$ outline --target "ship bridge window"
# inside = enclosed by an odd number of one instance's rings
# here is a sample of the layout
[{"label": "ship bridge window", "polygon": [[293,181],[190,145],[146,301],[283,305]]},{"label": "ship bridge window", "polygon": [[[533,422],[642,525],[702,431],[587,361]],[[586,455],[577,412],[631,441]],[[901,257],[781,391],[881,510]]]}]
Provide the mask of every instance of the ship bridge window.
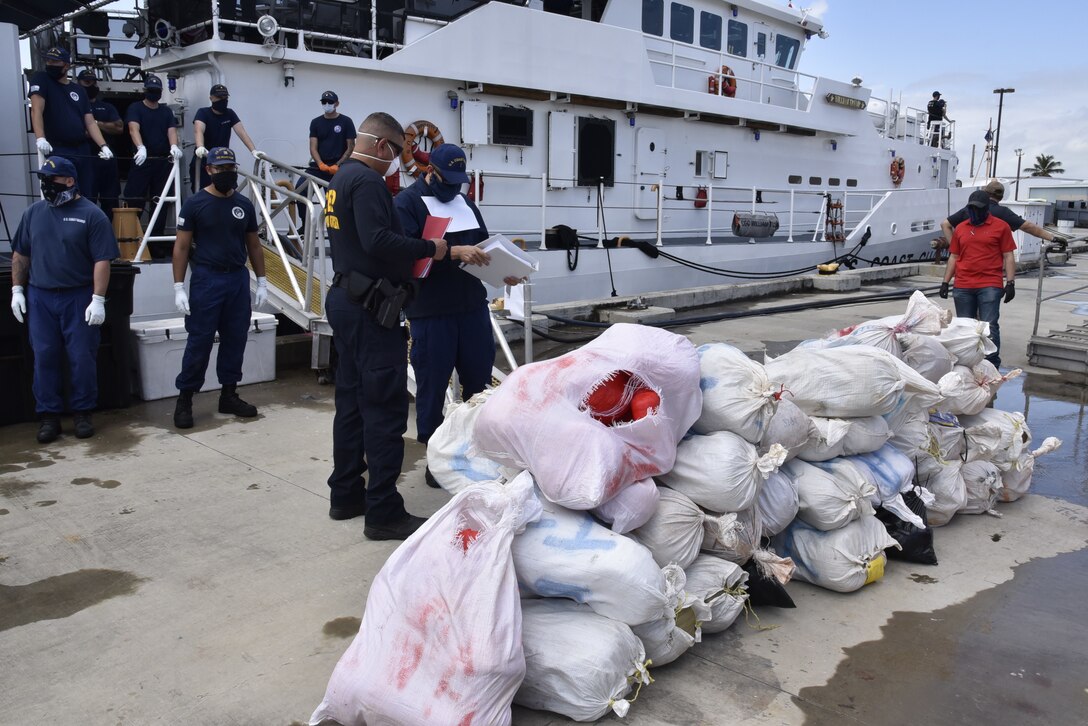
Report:
[{"label": "ship bridge window", "polygon": [[822,184],[822,178],[817,176],[809,176],[809,184],[814,186],[818,186]]},{"label": "ship bridge window", "polygon": [[802,175],[788,175],[788,184],[802,184]]},{"label": "ship bridge window", "polygon": [[841,180],[839,178],[832,177],[828,179],[828,185],[830,186],[837,187],[841,185]]},{"label": "ship bridge window", "polygon": [[722,18],[716,14],[703,11],[700,14],[700,45],[702,47],[714,50],[721,50],[722,44]]},{"label": "ship bridge window", "polygon": [[605,185],[611,187],[614,183],[615,135],[615,121],[611,119],[584,117],[578,117],[577,122],[577,186],[596,186],[603,180]]},{"label": "ship bridge window", "polygon": [[776,38],[776,52],[775,61],[776,65],[793,70],[795,67],[800,46],[800,40],[780,34]]},{"label": "ship bridge window", "polygon": [[492,127],[491,140],[494,145],[533,146],[533,117],[531,109],[494,106],[492,110]]},{"label": "ship bridge window", "polygon": [[727,48],[727,53],[738,56],[746,57],[747,53],[747,46],[748,28],[746,24],[733,20],[729,20],[728,25]]},{"label": "ship bridge window", "polygon": [[694,9],[690,6],[679,3],[671,3],[670,14],[670,36],[672,40],[689,44],[694,43]]},{"label": "ship bridge window", "polygon": [[757,33],[756,45],[756,56],[762,59],[766,57],[766,50],[767,34],[760,32],[762,33]]},{"label": "ship bridge window", "polygon": [[642,7],[642,32],[658,36],[663,36],[664,22],[664,0],[643,0]]},{"label": "ship bridge window", "polygon": [[858,180],[856,179],[850,179],[848,178],[846,182],[846,186],[849,187],[857,187],[858,185]]}]

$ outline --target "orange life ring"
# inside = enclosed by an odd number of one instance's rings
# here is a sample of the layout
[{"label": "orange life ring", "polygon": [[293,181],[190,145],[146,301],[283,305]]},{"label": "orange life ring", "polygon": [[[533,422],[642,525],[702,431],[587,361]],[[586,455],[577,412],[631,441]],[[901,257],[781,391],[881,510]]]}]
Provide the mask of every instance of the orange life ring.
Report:
[{"label": "orange life ring", "polygon": [[734,73],[730,67],[724,64],[721,68],[722,95],[732,98],[735,97],[737,86],[736,78]]},{"label": "orange life ring", "polygon": [[[429,161],[430,151],[444,142],[442,133],[436,125],[426,120],[418,120],[405,127],[405,144],[401,156],[401,164],[403,171],[416,178],[422,173],[429,171]],[[429,150],[419,148],[421,143],[425,138],[429,143]]]},{"label": "orange life ring", "polygon": [[905,160],[901,157],[897,157],[892,160],[890,167],[890,174],[893,185],[898,186],[901,184],[905,176]]}]

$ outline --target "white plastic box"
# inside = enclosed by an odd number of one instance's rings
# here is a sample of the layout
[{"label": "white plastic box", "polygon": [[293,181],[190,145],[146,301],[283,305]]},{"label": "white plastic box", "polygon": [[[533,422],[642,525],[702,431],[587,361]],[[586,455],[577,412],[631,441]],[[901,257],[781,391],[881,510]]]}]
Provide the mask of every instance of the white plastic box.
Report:
[{"label": "white plastic box", "polygon": [[[180,371],[188,335],[185,329],[185,318],[167,318],[153,320],[131,321],[130,328],[139,370],[137,395],[146,401],[178,396],[175,380]],[[275,379],[275,344],[277,321],[274,315],[253,312],[243,361],[241,386]],[[212,349],[204,384],[200,390],[209,391],[221,388],[215,371],[219,347],[218,335]]]}]

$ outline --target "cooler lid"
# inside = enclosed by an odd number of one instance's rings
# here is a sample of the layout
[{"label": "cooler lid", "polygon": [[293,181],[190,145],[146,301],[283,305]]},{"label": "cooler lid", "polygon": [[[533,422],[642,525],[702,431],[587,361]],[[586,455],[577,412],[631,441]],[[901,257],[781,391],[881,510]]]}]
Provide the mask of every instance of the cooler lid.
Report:
[{"label": "cooler lid", "polygon": [[159,338],[170,339],[184,339],[188,337],[185,328],[185,318],[170,318],[136,321],[130,321],[130,329],[138,338],[145,339]]}]

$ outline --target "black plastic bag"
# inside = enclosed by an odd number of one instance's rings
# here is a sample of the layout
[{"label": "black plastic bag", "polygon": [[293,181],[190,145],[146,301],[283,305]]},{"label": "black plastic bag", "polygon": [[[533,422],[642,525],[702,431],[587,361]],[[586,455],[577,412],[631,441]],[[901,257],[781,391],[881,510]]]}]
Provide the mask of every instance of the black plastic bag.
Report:
[{"label": "black plastic bag", "polygon": [[927,527],[922,529],[900,519],[895,514],[880,507],[876,508],[876,516],[884,525],[889,535],[900,544],[901,549],[889,548],[885,551],[888,558],[921,564],[938,565],[933,545],[933,530],[928,525],[925,504],[912,490],[902,494],[902,498],[912,512],[922,519]]},{"label": "black plastic bag", "polygon": [[778,580],[771,576],[765,576],[753,557],[741,567],[749,575],[747,587],[749,597],[748,601],[753,607],[762,606],[785,608],[796,608],[795,604],[785,588]]}]

